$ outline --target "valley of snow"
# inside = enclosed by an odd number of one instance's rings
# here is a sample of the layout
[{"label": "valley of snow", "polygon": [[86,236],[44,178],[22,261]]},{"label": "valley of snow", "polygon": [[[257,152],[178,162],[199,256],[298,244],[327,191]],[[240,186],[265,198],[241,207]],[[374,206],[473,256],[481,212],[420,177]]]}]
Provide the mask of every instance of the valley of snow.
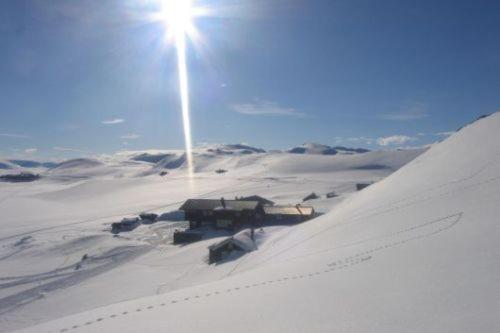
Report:
[{"label": "valley of snow", "polygon": [[[242,264],[251,258],[253,254],[217,265],[207,265],[208,246],[229,235],[223,231],[212,234],[213,238],[185,246],[172,246],[172,234],[175,229],[186,226],[186,222],[179,220],[178,208],[187,198],[232,198],[237,196],[258,194],[281,204],[296,204],[313,191],[322,198],[309,201],[319,212],[325,212],[355,193],[356,182],[372,183],[380,180],[421,154],[423,150],[384,151],[359,154],[341,153],[335,156],[314,153],[294,154],[283,152],[267,152],[242,145],[223,145],[215,147],[204,147],[195,150],[195,172],[193,180],[188,177],[182,152],[172,151],[124,152],[92,159],[87,158],[70,160],[45,170],[35,163],[4,161],[4,174],[22,171],[41,173],[42,179],[27,183],[0,183],[0,331],[9,331],[118,302],[164,293],[218,280],[244,271],[252,266]],[[115,236],[110,233],[110,224],[145,211],[165,214],[170,220],[142,226],[132,231]],[[274,226],[265,228],[258,233],[258,254],[273,247],[296,226]],[[339,197],[327,199],[326,194],[334,190]],[[215,173],[219,169],[225,169],[225,173]],[[161,177],[160,172],[169,172]]]},{"label": "valley of snow", "polygon": [[[160,178],[156,167],[130,164],[130,156],[117,156],[88,167],[56,172],[35,183],[1,185],[1,272],[0,327],[5,331],[24,327],[25,332],[134,332],[138,331],[211,332],[321,332],[341,331],[358,332],[496,332],[500,330],[500,257],[498,217],[500,213],[500,114],[496,113],[467,126],[417,157],[422,151],[375,152],[351,155],[264,153],[238,155],[196,156],[196,176],[190,183],[181,167]],[[106,232],[107,224],[125,215],[145,210],[161,212],[173,210],[187,197],[214,197],[258,194],[280,203],[295,203],[313,191],[323,197],[309,202],[325,215],[295,226],[267,227],[257,233],[257,250],[218,265],[206,265],[207,248],[217,237],[180,248],[168,243],[172,228],[184,222],[160,222],[114,238]],[[354,183],[379,181],[360,192],[355,192]],[[326,200],[323,195],[333,190],[342,196]],[[91,258],[75,268],[85,253]],[[217,168],[226,169],[228,173],[214,174]],[[410,160],[408,164],[389,175]]]}]

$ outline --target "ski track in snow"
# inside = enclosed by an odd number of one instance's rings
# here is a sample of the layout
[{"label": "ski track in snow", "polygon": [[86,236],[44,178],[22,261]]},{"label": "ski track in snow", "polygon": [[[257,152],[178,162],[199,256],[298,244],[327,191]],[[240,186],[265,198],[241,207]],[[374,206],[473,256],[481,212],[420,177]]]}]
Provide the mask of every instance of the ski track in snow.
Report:
[{"label": "ski track in snow", "polygon": [[[125,253],[119,254],[110,262],[93,268],[74,271],[75,266],[80,263],[68,264],[69,254],[59,267],[51,271],[32,275],[11,277],[1,277],[0,281],[7,281],[0,284],[0,290],[33,283],[40,283],[35,287],[10,295],[0,299],[0,316],[32,302],[45,297],[51,292],[78,284],[85,280],[108,271],[141,255],[158,246],[161,241],[150,242],[151,246],[130,246]],[[20,237],[24,239],[32,238],[35,234],[48,233],[57,233],[75,231],[85,231],[85,229],[66,228],[78,225],[92,223],[111,218],[116,218],[145,211],[147,212],[179,205],[185,201],[176,201],[144,210],[129,212],[98,217],[42,228],[0,238],[0,242],[6,241]],[[203,198],[218,195],[224,195],[230,193],[234,193],[243,186],[247,189],[259,189],[270,181],[289,184],[290,179],[283,179],[251,178],[250,180],[241,178],[237,184],[233,184],[200,194],[198,198]],[[22,247],[0,257],[0,261],[11,257],[20,253],[30,247]],[[175,283],[175,280],[157,287],[158,292],[167,285]],[[192,267],[179,278],[189,274]],[[288,177],[294,180],[298,177]],[[155,231],[156,235],[162,238],[159,234]],[[228,187],[232,190],[227,191]]]},{"label": "ski track in snow", "polygon": [[[124,246],[115,248],[98,256],[89,258],[90,263],[85,262],[83,266],[96,262],[95,267],[79,269],[73,264],[44,273],[18,277],[7,277],[1,278],[2,281],[9,280],[14,280],[9,282],[0,284],[0,289],[10,288],[9,287],[47,280],[54,280],[27,290],[16,293],[0,299],[0,315],[6,313],[43,297],[47,294],[56,290],[63,289],[79,283],[92,277],[101,274],[118,266],[149,251],[152,248],[148,246]],[[99,264],[101,262],[105,263]]]}]

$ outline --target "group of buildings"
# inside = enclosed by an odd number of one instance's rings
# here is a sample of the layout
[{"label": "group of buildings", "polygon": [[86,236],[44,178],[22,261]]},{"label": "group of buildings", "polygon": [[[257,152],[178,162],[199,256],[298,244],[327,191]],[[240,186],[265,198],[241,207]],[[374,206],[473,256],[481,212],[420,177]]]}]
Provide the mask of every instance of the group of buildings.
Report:
[{"label": "group of buildings", "polygon": [[271,201],[259,196],[252,196],[248,197],[237,198],[233,200],[217,199],[188,199],[179,209],[185,213],[185,219],[189,221],[189,225],[190,229],[196,229],[205,226],[210,226],[218,229],[237,230],[244,226],[259,227],[268,224],[291,224],[305,221],[314,217],[315,213],[314,208],[310,206],[294,205],[286,206],[276,205]]}]

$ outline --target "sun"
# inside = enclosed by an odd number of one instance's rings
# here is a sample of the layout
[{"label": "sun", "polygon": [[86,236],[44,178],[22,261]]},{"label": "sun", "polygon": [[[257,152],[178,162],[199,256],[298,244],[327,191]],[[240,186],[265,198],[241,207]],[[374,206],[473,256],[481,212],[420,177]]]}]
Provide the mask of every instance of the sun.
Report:
[{"label": "sun", "polygon": [[162,19],[170,36],[176,39],[184,35],[191,36],[195,30],[193,23],[193,19],[196,15],[196,9],[193,5],[191,0],[162,0]]}]

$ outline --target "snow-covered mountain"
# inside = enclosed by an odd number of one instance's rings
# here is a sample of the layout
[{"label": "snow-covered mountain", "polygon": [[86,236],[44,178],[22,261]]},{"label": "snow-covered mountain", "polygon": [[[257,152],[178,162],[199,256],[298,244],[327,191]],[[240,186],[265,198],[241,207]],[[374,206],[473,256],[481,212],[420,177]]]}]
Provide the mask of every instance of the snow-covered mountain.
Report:
[{"label": "snow-covered mountain", "polygon": [[357,154],[366,153],[370,151],[362,148],[350,148],[341,146],[337,146],[333,147],[327,145],[315,143],[304,143],[303,145],[291,148],[287,150],[288,153],[299,154],[316,154],[325,155],[348,154]]},{"label": "snow-covered mountain", "polygon": [[[114,155],[68,160],[49,170],[39,169],[41,179],[32,183],[16,184],[0,183],[0,271],[7,272],[1,277],[5,283],[0,290],[0,331],[15,329],[112,303],[176,290],[222,278],[240,265],[238,260],[213,267],[206,264],[207,246],[227,235],[223,233],[196,244],[179,248],[171,244],[173,230],[186,225],[176,210],[186,198],[228,198],[258,194],[282,204],[296,204],[313,191],[320,197],[307,202],[323,213],[356,193],[356,182],[369,183],[379,181],[422,153],[422,150],[415,150],[332,156],[287,154],[282,152],[263,152],[259,149],[238,145],[219,145],[195,148],[194,160],[196,172],[192,181],[187,177],[182,151],[157,151],[121,152]],[[165,222],[142,226],[129,233],[113,237],[109,224],[144,211],[161,214]],[[263,248],[280,237],[280,233],[289,227],[265,227],[259,237],[259,248]],[[338,196],[326,198],[333,190]],[[219,169],[227,170],[223,174],[215,173]]]},{"label": "snow-covered mountain", "polygon": [[0,160],[0,170],[9,170],[13,168],[14,166],[13,164],[6,160]]},{"label": "snow-covered mountain", "polygon": [[[162,332],[166,329],[178,332],[207,331],[261,332],[346,331],[362,332],[441,331],[498,331],[498,295],[500,277],[497,216],[500,195],[500,113],[465,127],[444,141],[424,151],[377,152],[349,155],[263,153],[230,155],[198,152],[195,179],[188,180],[182,167],[173,170],[164,178],[154,174],[138,177],[141,172],[159,167],[156,162],[133,161],[129,153],[101,162],[114,173],[69,183],[47,178],[34,185],[9,185],[1,188],[0,206],[3,216],[0,253],[2,278],[0,293],[0,327],[5,331],[22,327],[28,332],[102,331],[107,332]],[[158,212],[176,209],[187,197],[214,197],[259,194],[278,203],[294,203],[313,190],[322,198],[310,201],[324,215],[296,226],[266,227],[257,233],[257,250],[218,265],[206,265],[207,246],[220,239],[221,235],[184,247],[170,246],[169,238],[177,223],[158,223],[140,227],[127,235],[112,237],[105,229],[117,218],[144,210]],[[355,183],[379,181],[359,193],[354,190]],[[324,195],[333,189],[341,196],[328,200]],[[221,175],[212,171],[222,166],[229,171]]]},{"label": "snow-covered mountain", "polygon": [[9,160],[9,162],[18,166],[25,168],[53,168],[57,166],[59,164],[52,162],[43,162],[28,160],[21,160],[17,159],[19,160]]},{"label": "snow-covered mountain", "polygon": [[296,332],[303,331],[372,331],[395,332],[408,331],[443,332],[498,331],[498,295],[500,276],[497,218],[499,214],[500,186],[500,114],[496,114],[464,128],[459,132],[431,149],[391,176],[341,203],[335,209],[321,217],[282,233],[278,239],[241,259],[240,265],[221,280],[155,296],[123,302],[67,317],[38,326],[28,331],[71,329],[75,327],[82,331],[132,332],[139,329],[160,332],[166,328],[178,332],[200,330],[211,332],[230,330],[235,332],[268,331]]}]

